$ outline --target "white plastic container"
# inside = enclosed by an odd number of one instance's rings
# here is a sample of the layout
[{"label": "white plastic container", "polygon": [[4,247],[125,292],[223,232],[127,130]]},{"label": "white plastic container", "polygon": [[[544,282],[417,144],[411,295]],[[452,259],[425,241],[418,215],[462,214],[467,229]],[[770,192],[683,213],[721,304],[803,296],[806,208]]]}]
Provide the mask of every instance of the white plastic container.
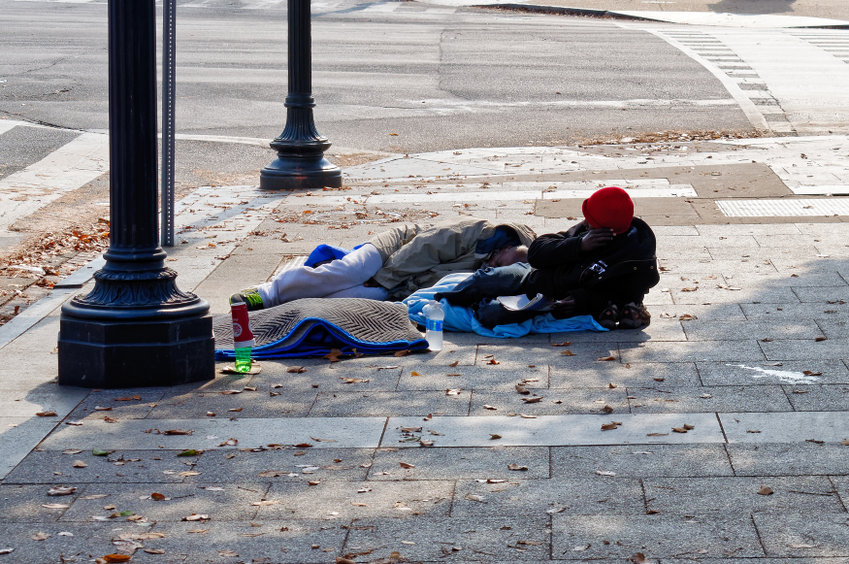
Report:
[{"label": "white plastic container", "polygon": [[424,306],[422,310],[426,318],[426,333],[425,337],[428,343],[430,351],[440,351],[443,347],[443,330],[444,312],[440,303],[434,300],[430,300],[427,305]]}]

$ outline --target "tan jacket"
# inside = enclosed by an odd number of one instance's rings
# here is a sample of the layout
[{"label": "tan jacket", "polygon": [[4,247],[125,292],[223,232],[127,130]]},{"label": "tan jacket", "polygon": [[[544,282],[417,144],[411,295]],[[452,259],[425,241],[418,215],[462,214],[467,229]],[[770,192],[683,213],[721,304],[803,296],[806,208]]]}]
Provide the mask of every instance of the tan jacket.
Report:
[{"label": "tan jacket", "polygon": [[497,224],[483,219],[466,218],[426,228],[413,224],[405,224],[378,235],[370,241],[380,252],[383,259],[383,266],[372,279],[390,291],[390,298],[402,299],[418,289],[431,286],[448,273],[464,271],[472,272],[480,268],[485,257],[474,253],[477,242],[492,237],[497,226],[504,225],[513,228],[519,236],[522,245],[528,245],[536,238],[533,230],[522,224]]}]

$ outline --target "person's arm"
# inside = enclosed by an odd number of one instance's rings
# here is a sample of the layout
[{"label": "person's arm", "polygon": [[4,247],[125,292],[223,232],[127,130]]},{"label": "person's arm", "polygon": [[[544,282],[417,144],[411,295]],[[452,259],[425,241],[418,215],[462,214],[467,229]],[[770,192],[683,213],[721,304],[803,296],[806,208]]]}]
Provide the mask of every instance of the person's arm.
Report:
[{"label": "person's arm", "polygon": [[528,248],[528,263],[535,268],[552,268],[560,266],[565,262],[572,262],[579,258],[581,250],[581,237],[573,233],[573,229],[569,231],[543,235],[539,236]]}]

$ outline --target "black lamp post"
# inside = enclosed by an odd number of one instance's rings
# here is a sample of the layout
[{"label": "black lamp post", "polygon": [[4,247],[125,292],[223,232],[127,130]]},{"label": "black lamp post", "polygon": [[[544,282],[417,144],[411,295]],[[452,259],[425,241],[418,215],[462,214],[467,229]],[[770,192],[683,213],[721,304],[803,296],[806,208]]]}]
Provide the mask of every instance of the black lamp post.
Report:
[{"label": "black lamp post", "polygon": [[104,255],[106,265],[94,275],[95,285],[90,294],[77,296],[62,307],[58,345],[60,384],[110,388],[177,384],[214,378],[214,344],[208,303],[196,296],[179,290],[175,284],[176,272],[164,266],[166,254],[158,244],[157,207],[157,152],[155,25],[154,0],[108,0],[109,64],[110,217],[111,221],[110,246]]},{"label": "black lamp post", "polygon": [[324,152],[332,145],[327,139],[319,134],[314,123],[313,114],[314,101],[311,84],[311,21],[310,0],[288,0],[288,84],[289,92],[286,99],[287,116],[284,131],[269,144],[278,152],[277,158],[260,172],[260,188],[265,189],[287,189],[333,187],[342,186],[341,170],[324,158]]}]

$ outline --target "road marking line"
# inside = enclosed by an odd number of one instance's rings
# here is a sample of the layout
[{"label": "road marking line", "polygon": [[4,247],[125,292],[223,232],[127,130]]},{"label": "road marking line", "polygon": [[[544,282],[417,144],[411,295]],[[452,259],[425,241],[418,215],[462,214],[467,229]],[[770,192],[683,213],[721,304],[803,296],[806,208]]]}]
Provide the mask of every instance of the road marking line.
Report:
[{"label": "road marking line", "polygon": [[83,133],[75,139],[56,150],[41,160],[0,180],[0,230],[7,230],[17,220],[36,211],[43,206],[84,185],[108,171],[108,137],[102,134],[90,133]]},{"label": "road marking line", "polygon": [[849,202],[844,198],[820,198],[818,199],[777,199],[745,200],[717,200],[716,204],[726,217],[790,217],[799,216],[812,217],[849,216]]}]

